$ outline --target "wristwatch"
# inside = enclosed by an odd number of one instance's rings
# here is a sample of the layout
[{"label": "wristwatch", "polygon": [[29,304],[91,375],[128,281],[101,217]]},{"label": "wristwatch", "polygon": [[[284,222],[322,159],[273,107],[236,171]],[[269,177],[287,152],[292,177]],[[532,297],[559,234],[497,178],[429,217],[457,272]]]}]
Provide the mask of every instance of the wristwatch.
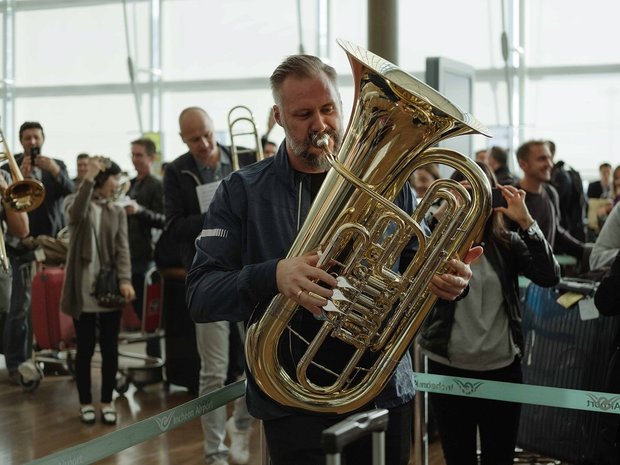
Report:
[{"label": "wristwatch", "polygon": [[535,238],[537,235],[536,226],[537,224],[535,220],[525,231],[525,234],[530,238]]}]

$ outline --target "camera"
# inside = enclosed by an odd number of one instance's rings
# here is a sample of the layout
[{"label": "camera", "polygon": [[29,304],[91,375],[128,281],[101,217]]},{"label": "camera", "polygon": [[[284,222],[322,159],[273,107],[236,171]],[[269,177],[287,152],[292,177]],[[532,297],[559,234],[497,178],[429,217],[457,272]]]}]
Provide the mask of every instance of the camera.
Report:
[{"label": "camera", "polygon": [[40,147],[32,147],[30,150],[30,151],[32,166],[33,164],[34,166],[36,157],[40,154]]},{"label": "camera", "polygon": [[498,188],[492,188],[492,208],[502,207],[507,208],[507,202],[505,198],[504,198],[500,189]]}]

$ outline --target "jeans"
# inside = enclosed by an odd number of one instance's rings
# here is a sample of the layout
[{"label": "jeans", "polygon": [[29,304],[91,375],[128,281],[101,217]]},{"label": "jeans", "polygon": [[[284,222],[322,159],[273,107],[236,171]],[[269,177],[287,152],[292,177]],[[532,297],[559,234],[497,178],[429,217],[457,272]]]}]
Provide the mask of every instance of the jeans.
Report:
[{"label": "jeans", "polygon": [[9,312],[6,317],[3,337],[4,345],[3,349],[5,356],[7,369],[10,374],[16,372],[19,365],[28,359],[32,351],[31,296],[31,289],[33,274],[33,262],[22,263],[18,258],[11,257],[10,260],[13,271],[12,291]]},{"label": "jeans", "polygon": [[[210,323],[196,323],[196,332],[197,349],[201,360],[201,366],[199,380],[199,395],[203,395],[223,387],[227,377],[229,361],[229,346],[230,324],[237,324],[224,321]],[[225,431],[225,424],[227,417],[226,407],[223,406],[201,417],[201,421],[204,437],[204,448],[205,456],[211,460],[218,458],[226,458],[228,454],[228,449],[224,443]],[[245,431],[250,427],[251,417],[248,412],[244,396],[234,401],[233,416],[237,430]]]}]

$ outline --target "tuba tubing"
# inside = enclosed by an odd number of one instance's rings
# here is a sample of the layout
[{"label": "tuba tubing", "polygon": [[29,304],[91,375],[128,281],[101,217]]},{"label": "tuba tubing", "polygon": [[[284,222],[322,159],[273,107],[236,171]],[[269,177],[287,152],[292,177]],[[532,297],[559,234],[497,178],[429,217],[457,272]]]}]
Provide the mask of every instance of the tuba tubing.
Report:
[{"label": "tuba tubing", "polygon": [[[307,311],[281,294],[274,297],[261,317],[248,328],[245,345],[246,360],[251,377],[266,395],[281,405],[314,412],[343,414],[361,408],[373,400],[385,386],[437,299],[427,288],[434,274],[446,272],[449,259],[464,256],[483,229],[491,210],[490,186],[484,174],[472,160],[450,149],[430,147],[442,140],[462,134],[487,134],[486,128],[468,114],[462,112],[440,94],[385,60],[346,41],[337,41],[347,54],[353,70],[356,97],[351,119],[338,155],[329,153],[324,140],[313,141],[324,153],[332,166],[297,237],[288,253],[288,258],[321,251],[318,266],[343,278],[347,286],[340,288],[346,300],[332,301],[336,309],[326,312],[326,318],[311,337],[299,334],[294,322],[295,313]],[[442,180],[433,185],[412,216],[402,210],[393,203],[414,169],[432,162],[447,165],[462,172],[471,185],[471,193],[453,180]],[[448,210],[431,235],[421,226],[425,211],[437,195],[448,202]],[[392,271],[403,250],[415,235],[419,245],[415,257],[402,274]],[[334,340],[350,355],[337,369],[331,365],[325,344]],[[281,359],[290,338],[298,338],[300,346],[307,347],[293,366]],[[317,371],[325,375],[319,380],[314,379]]]}]

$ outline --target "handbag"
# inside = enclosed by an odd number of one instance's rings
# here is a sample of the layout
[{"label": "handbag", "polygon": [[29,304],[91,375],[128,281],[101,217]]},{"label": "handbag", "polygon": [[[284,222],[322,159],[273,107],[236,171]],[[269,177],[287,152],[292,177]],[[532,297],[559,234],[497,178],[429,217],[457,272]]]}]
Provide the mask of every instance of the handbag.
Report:
[{"label": "handbag", "polygon": [[108,308],[122,308],[126,303],[126,299],[121,295],[118,280],[118,275],[114,266],[109,268],[102,265],[102,260],[97,233],[93,227],[97,251],[101,267],[97,276],[93,295],[101,307]]}]

